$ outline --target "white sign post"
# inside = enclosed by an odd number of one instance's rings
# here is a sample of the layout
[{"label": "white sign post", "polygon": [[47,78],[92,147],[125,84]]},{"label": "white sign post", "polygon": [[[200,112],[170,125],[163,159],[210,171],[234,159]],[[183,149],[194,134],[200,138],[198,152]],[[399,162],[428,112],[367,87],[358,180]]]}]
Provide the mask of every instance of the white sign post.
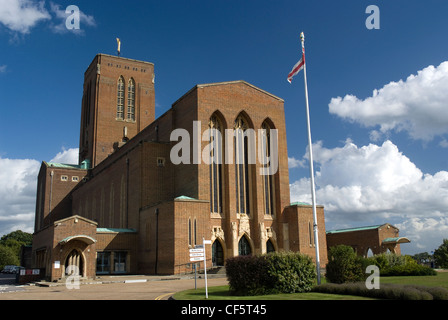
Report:
[{"label": "white sign post", "polygon": [[190,254],[190,261],[195,263],[192,265],[194,266],[195,274],[195,291],[197,288],[197,264],[196,262],[205,260],[204,259],[204,249],[199,246],[197,246],[193,249],[191,249],[189,250]]},{"label": "white sign post", "polygon": [[[193,262],[203,261],[204,262],[205,282],[206,295],[206,299],[208,299],[208,294],[207,273],[206,260],[205,245],[207,244],[211,244],[211,240],[205,240],[203,237],[203,245],[201,246],[197,246],[193,249],[189,249],[190,255],[190,261]],[[195,289],[196,287],[196,269],[195,271]]]},{"label": "white sign post", "polygon": [[211,244],[211,240],[205,240],[205,238],[203,238],[203,242],[204,258],[204,262],[205,280],[206,298],[207,300],[208,298],[208,293],[207,276],[206,259],[205,249],[205,245],[207,244]]}]

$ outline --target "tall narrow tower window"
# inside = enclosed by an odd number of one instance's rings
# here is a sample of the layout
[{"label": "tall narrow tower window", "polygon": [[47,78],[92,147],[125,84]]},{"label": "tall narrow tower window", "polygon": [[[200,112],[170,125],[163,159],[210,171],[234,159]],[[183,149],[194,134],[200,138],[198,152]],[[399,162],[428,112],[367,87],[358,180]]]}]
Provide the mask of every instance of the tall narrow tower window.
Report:
[{"label": "tall narrow tower window", "polygon": [[[263,176],[264,204],[264,210],[266,215],[274,215],[275,209],[275,192],[274,194],[275,186],[274,181],[275,175],[268,174]],[[269,124],[265,121],[262,125],[262,142],[261,140],[262,147],[262,151],[267,159],[270,159],[271,155],[270,153],[271,149],[271,139],[270,135],[271,128]],[[265,167],[269,167],[269,164],[264,164]]]},{"label": "tall narrow tower window", "polygon": [[127,119],[133,121],[135,121],[135,81],[131,78],[128,83],[128,104]]},{"label": "tall narrow tower window", "polygon": [[235,151],[235,169],[236,203],[237,213],[242,213],[249,214],[250,210],[250,200],[249,196],[250,194],[249,190],[250,186],[250,172],[248,154],[248,137],[245,132],[248,128],[247,120],[240,116],[236,120],[234,125],[235,133],[234,137],[235,139],[234,143]]},{"label": "tall narrow tower window", "polygon": [[124,101],[125,89],[123,76],[118,79],[117,92],[117,119],[124,119]]},{"label": "tall narrow tower window", "polygon": [[222,213],[223,184],[222,163],[223,150],[222,143],[222,125],[218,119],[215,115],[210,118],[209,124],[211,153],[210,151],[210,204],[212,213]]}]

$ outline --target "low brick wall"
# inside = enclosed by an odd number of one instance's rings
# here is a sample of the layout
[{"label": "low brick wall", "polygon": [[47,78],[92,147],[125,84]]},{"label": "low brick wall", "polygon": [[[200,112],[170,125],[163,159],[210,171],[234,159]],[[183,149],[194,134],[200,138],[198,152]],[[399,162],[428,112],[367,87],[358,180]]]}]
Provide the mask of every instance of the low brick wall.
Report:
[{"label": "low brick wall", "polygon": [[21,285],[26,284],[32,282],[41,280],[45,278],[45,269],[23,269],[19,271],[19,272],[16,276],[16,283]]}]

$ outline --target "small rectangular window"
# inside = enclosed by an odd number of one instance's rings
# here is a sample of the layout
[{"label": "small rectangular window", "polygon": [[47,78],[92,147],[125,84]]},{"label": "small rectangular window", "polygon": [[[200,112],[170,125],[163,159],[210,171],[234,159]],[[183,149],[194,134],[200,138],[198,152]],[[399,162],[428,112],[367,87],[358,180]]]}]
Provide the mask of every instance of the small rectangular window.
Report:
[{"label": "small rectangular window", "polygon": [[78,182],[79,181],[79,177],[77,176],[73,176],[72,178],[72,182]]},{"label": "small rectangular window", "polygon": [[61,176],[61,181],[65,181],[64,182],[68,181],[68,176],[64,175]]},{"label": "small rectangular window", "polygon": [[165,158],[159,157],[157,159],[157,166],[160,167],[164,167],[165,165]]}]

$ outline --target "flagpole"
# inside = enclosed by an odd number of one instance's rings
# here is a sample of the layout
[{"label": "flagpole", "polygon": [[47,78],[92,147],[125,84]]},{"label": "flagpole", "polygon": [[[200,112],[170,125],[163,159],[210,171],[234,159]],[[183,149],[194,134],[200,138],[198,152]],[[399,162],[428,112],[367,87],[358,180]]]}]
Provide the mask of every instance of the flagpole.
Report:
[{"label": "flagpole", "polygon": [[[308,132],[309,156],[310,166],[311,188],[313,213],[314,224],[313,228],[314,232],[315,250],[316,258],[316,262],[317,280],[319,286],[321,284],[320,267],[319,245],[318,238],[318,229],[317,218],[315,185],[314,176],[313,156],[312,145],[311,131],[310,124],[310,114],[309,110],[308,89],[307,82],[306,63],[306,59],[304,58],[304,64],[303,68],[304,72],[305,94],[306,106],[307,124]],[[304,47],[305,37],[303,31],[300,35],[302,47],[303,57],[305,56],[305,45]]]}]

